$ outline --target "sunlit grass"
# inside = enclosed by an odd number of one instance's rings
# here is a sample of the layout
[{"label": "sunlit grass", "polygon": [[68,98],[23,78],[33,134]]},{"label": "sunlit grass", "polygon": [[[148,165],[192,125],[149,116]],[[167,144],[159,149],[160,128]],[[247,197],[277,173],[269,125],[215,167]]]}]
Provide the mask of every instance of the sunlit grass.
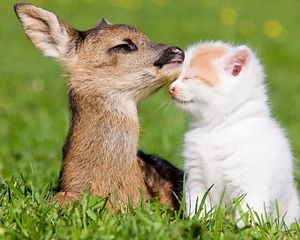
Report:
[{"label": "sunlit grass", "polygon": [[[187,216],[182,203],[182,208],[178,211],[173,211],[159,204],[156,200],[149,202],[143,202],[135,209],[128,207],[113,213],[107,210],[108,201],[94,196],[90,197],[85,195],[72,206],[65,205],[58,210],[58,203],[48,204],[49,199],[52,194],[51,185],[46,185],[42,188],[37,189],[29,182],[19,177],[2,182],[0,186],[0,207],[1,215],[0,237],[5,236],[9,238],[24,239],[28,238],[41,239],[84,239],[88,238],[105,239],[130,239],[134,238],[141,239],[188,239],[205,237],[209,239],[232,239],[251,238],[264,239],[277,238],[294,239],[299,237],[299,224],[295,222],[289,230],[280,217],[266,215],[261,217],[254,211],[250,209],[246,212],[240,211],[242,219],[234,218],[234,212],[240,209],[239,204],[243,197],[235,199],[232,203],[223,206],[221,199],[219,205],[208,211],[204,208],[204,199],[200,201],[199,210],[192,219]],[[238,221],[242,221],[243,228],[236,225]]]}]

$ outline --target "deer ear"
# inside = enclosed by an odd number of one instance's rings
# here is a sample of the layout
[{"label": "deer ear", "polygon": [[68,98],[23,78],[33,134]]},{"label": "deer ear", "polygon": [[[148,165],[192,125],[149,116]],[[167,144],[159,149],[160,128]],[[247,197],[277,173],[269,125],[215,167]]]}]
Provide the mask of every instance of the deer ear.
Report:
[{"label": "deer ear", "polygon": [[104,18],[102,19],[97,23],[96,28],[101,28],[101,27],[106,25],[110,25],[110,24],[107,19]]},{"label": "deer ear", "polygon": [[33,44],[46,56],[52,57],[57,59],[61,59],[67,53],[69,48],[68,44],[75,36],[78,32],[70,26],[65,23],[61,20],[54,14],[41,8],[35,6],[31,4],[25,3],[17,3],[14,7],[17,16],[26,34]]},{"label": "deer ear", "polygon": [[238,76],[242,70],[246,67],[249,61],[251,55],[251,51],[248,47],[244,46],[240,46],[234,51],[233,55],[230,56],[228,61],[226,61],[226,63],[225,70],[233,76]]}]

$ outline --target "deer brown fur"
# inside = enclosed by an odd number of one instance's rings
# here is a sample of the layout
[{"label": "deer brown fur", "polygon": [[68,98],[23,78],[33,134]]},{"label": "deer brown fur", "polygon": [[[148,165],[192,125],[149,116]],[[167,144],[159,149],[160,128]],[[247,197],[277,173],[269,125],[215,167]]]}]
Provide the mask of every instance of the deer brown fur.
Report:
[{"label": "deer brown fur", "polygon": [[[179,74],[184,55],[179,48],[172,46],[152,43],[144,34],[134,27],[122,24],[110,24],[103,19],[95,28],[85,31],[76,30],[61,20],[54,14],[33,5],[25,3],[15,4],[15,11],[28,37],[43,54],[54,58],[61,62],[68,77],[68,89],[70,108],[70,127],[66,142],[63,149],[63,161],[60,178],[60,185],[61,193],[53,198],[72,200],[79,197],[82,192],[87,189],[90,194],[102,196],[113,195],[112,201],[122,204],[127,204],[129,199],[135,207],[143,192],[145,199],[157,196],[161,202],[175,208],[179,205],[174,200],[173,191],[178,193],[174,188],[182,183],[182,173],[171,165],[167,164],[165,168],[157,167],[159,159],[154,161],[147,161],[142,158],[148,155],[137,155],[139,134],[139,124],[136,105],[142,100],[163,86],[167,81],[176,79]],[[167,163],[163,161],[160,166]],[[172,175],[179,172],[178,176]]]}]

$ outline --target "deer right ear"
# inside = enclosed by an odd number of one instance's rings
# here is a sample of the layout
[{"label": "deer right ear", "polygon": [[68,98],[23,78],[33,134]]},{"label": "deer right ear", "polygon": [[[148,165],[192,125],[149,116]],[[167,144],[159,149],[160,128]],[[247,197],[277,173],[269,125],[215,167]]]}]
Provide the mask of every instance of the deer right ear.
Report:
[{"label": "deer right ear", "polygon": [[104,18],[102,19],[97,23],[96,28],[101,28],[101,27],[106,25],[110,25],[110,24],[107,19]]},{"label": "deer right ear", "polygon": [[68,45],[71,39],[76,35],[77,31],[65,23],[61,20],[54,14],[41,8],[35,6],[31,4],[25,3],[17,3],[14,7],[17,16],[21,23],[26,34],[33,44],[46,56],[52,57],[61,60],[67,54],[68,50]]}]

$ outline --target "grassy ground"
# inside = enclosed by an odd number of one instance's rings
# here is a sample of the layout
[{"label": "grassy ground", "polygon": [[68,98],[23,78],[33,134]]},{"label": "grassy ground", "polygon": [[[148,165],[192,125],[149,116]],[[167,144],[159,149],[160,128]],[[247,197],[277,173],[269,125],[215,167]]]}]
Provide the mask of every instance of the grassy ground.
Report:
[{"label": "grassy ground", "polygon": [[[300,228],[295,224],[289,232],[279,221],[258,224],[254,227],[237,228],[232,217],[232,205],[224,209],[220,208],[200,220],[188,220],[182,212],[178,213],[157,205],[155,201],[151,203],[143,204],[137,209],[124,209],[121,213],[110,214],[105,209],[105,201],[94,197],[90,198],[86,197],[73,208],[65,208],[58,212],[46,203],[57,180],[61,161],[61,150],[68,127],[68,116],[65,83],[60,66],[52,60],[43,58],[27,40],[13,12],[13,0],[1,0],[0,5],[0,153],[0,238],[23,239],[29,238],[54,239],[58,238],[75,239],[79,238],[120,239],[134,238],[141,239],[187,239],[191,238],[222,239],[277,239],[300,238]],[[102,17],[106,17],[112,22],[128,23],[140,27],[153,41],[176,44],[185,49],[189,44],[201,40],[220,39],[238,43],[247,43],[256,49],[266,69],[273,113],[286,129],[294,150],[296,158],[300,159],[300,93],[299,68],[300,38],[299,17],[300,2],[296,0],[277,1],[248,1],[194,0],[188,1],[156,0],[110,0],[105,1],[89,0],[67,0],[55,1],[31,0],[35,4],[50,9],[77,28],[84,29],[91,27]],[[140,147],[147,152],[158,153],[178,166],[182,166],[181,149],[182,136],[187,126],[186,116],[174,107],[167,95],[165,88],[140,105],[139,109],[142,128]],[[296,180],[299,186],[300,180],[299,162],[297,162],[295,172]]]}]

